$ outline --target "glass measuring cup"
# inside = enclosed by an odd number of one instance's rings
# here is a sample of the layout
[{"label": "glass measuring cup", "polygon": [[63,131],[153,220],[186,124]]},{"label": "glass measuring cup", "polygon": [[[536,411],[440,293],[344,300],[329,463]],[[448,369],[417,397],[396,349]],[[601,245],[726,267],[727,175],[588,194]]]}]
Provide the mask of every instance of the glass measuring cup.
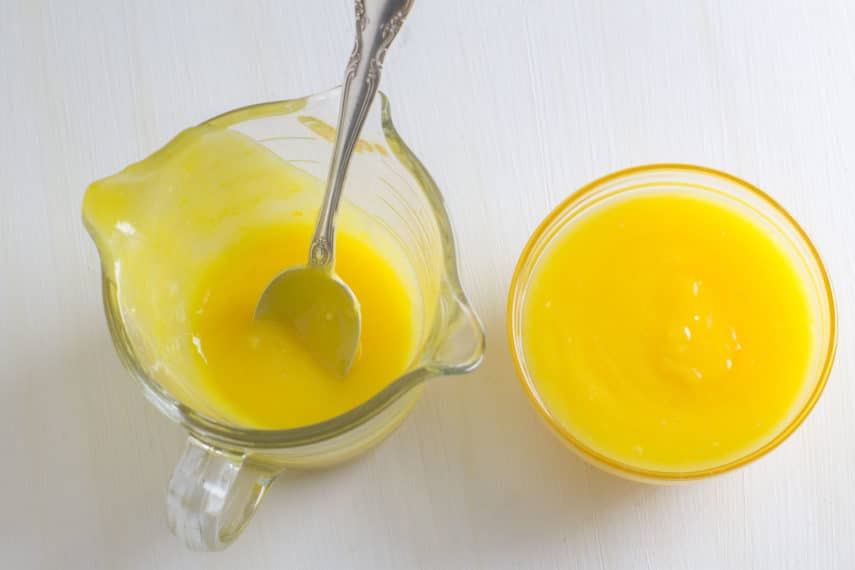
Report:
[{"label": "glass measuring cup", "polygon": [[[388,99],[382,93],[369,114],[349,170],[346,200],[379,222],[395,238],[413,270],[419,301],[417,349],[406,372],[364,403],[327,421],[292,429],[265,430],[242,427],[217,414],[196,392],[179,366],[164,367],[161,356],[167,348],[150,341],[149,326],[123,299],[123,285],[134,265],[151,259],[151,272],[136,270],[147,279],[181,279],[182,263],[168,263],[171,252],[134,237],[136,225],[156,217],[176,250],[204,249],[184,225],[166,223],[139,183],[169,185],[158,178],[184,143],[181,135],[150,157],[107,180],[108,186],[95,195],[91,187],[84,202],[84,220],[101,256],[104,307],[112,337],[120,359],[158,409],[189,432],[188,443],[169,484],[167,499],[169,527],[193,550],[221,550],[235,539],[250,519],[273,480],[285,469],[328,466],[364,451],[390,433],[406,415],[420,395],[422,383],[429,378],[469,372],[479,364],[484,350],[484,330],[460,287],[452,232],[441,194],[427,171],[398,135],[392,123]],[[256,105],[231,111],[207,121],[204,128],[233,130],[250,137],[292,165],[321,179],[326,176],[339,104],[339,88],[305,98]],[[120,217],[101,215],[99,199],[124,210]],[[209,203],[189,204],[185,211],[203,216]],[[169,298],[159,300],[158,310],[169,313]]]}]

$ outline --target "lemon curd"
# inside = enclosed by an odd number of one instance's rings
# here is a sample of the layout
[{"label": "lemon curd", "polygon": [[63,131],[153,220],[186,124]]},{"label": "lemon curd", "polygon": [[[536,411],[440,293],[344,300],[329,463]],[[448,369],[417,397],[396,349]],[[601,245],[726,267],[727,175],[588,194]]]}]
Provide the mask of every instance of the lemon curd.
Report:
[{"label": "lemon curd", "polygon": [[809,378],[818,358],[819,307],[810,292],[810,278],[786,243],[758,218],[727,199],[694,191],[634,191],[602,200],[565,226],[547,246],[531,272],[521,311],[522,356],[537,399],[557,426],[584,447],[613,462],[644,470],[663,472],[691,472],[722,465],[745,456],[777,434],[793,418],[814,382]]},{"label": "lemon curd", "polygon": [[422,324],[415,315],[423,314],[415,273],[400,245],[383,224],[344,200],[338,215],[336,272],[351,287],[361,306],[362,324],[359,351],[348,375],[343,378],[313,358],[284,326],[253,320],[254,309],[264,288],[282,269],[305,262],[323,187],[320,181],[238,132],[205,125],[187,130],[151,157],[89,187],[84,202],[84,219],[104,251],[110,252],[105,271],[115,283],[127,334],[137,358],[153,363],[147,372],[175,398],[206,415],[240,426],[263,429],[284,429],[305,426],[333,418],[361,404],[404,373],[413,358]]},{"label": "lemon curd", "polygon": [[345,412],[377,393],[406,368],[413,349],[412,314],[406,289],[388,262],[366,243],[343,232],[338,234],[336,271],[351,288],[360,304],[362,317],[359,351],[349,374],[344,378],[316,360],[293,333],[277,322],[252,320],[255,306],[265,287],[285,266],[303,264],[313,229],[311,225],[285,224],[256,229],[222,252],[199,276],[195,294],[188,299],[191,312],[190,333],[202,387],[219,407],[246,424],[261,427],[276,428],[309,425]]}]

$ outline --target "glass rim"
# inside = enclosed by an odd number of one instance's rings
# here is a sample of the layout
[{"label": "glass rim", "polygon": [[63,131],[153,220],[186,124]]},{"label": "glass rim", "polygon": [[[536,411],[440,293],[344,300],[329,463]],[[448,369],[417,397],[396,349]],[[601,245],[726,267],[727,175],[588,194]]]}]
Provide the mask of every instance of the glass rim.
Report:
[{"label": "glass rim", "polygon": [[[783,443],[804,421],[816,405],[824,389],[833,365],[837,341],[837,318],[832,285],[821,256],[805,231],[791,215],[774,199],[756,186],[738,177],[712,168],[682,163],[655,163],[622,169],[596,179],[578,189],[552,209],[531,234],[518,259],[510,285],[506,309],[506,331],[516,374],[530,402],[551,428],[582,457],[611,472],[637,479],[657,481],[686,481],[709,477],[734,470],[759,459]],[[523,368],[520,355],[523,347],[518,347],[514,330],[514,315],[522,297],[519,293],[529,281],[521,277],[536,248],[541,247],[541,239],[548,237],[541,249],[553,240],[558,232],[546,237],[546,233],[563,214],[609,182],[640,174],[655,173],[659,171],[679,171],[709,176],[733,183],[748,191],[780,215],[805,247],[818,272],[822,289],[819,294],[827,297],[828,347],[820,347],[824,352],[820,357],[822,365],[813,382],[812,390],[797,413],[769,441],[750,453],[717,466],[687,471],[668,471],[643,468],[624,463],[595,450],[583,443],[556,419],[538,397],[533,380]],[[571,223],[578,214],[585,211],[585,207],[561,223],[562,228]]]},{"label": "glass rim", "polygon": [[[462,374],[475,369],[481,363],[485,349],[483,325],[465,295],[459,277],[454,236],[442,194],[428,171],[399,135],[393,123],[389,98],[378,90],[382,131],[393,155],[418,182],[417,186],[425,195],[438,225],[443,251],[443,272],[437,310],[439,316],[447,315],[449,310],[460,312],[479,335],[474,350],[465,360],[452,363],[430,360],[406,371],[366,401],[343,413],[321,422],[289,429],[261,429],[241,427],[217,420],[197,411],[174,398],[161,384],[149,376],[136,359],[132,345],[126,333],[115,285],[102,268],[102,298],[110,332],[122,363],[142,387],[145,395],[162,413],[204,440],[229,448],[273,449],[290,448],[324,442],[351,431],[373,419],[427,379],[432,377]],[[337,96],[341,88],[336,87],[300,98],[260,103],[236,108],[201,122],[226,128],[247,120],[294,113],[314,103],[321,103]],[[101,255],[103,250],[94,232],[89,230]],[[433,326],[441,326],[443,318],[436,318]]]}]

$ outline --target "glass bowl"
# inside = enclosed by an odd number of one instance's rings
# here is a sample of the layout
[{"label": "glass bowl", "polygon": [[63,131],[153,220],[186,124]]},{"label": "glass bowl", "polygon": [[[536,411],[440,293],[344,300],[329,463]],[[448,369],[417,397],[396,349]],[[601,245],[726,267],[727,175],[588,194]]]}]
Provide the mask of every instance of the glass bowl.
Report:
[{"label": "glass bowl", "polygon": [[[508,337],[517,373],[531,402],[554,431],[582,458],[607,471],[630,479],[656,483],[691,480],[723,473],[745,465],[764,455],[782,443],[803,422],[820,397],[832,366],[836,343],[836,320],[833,295],[827,273],[816,249],[796,221],[776,202],[756,187],[734,176],[705,167],[677,164],[656,164],[621,170],[588,184],[572,195],[551,212],[535,231],[522,252],[513,277],[508,298]],[[809,289],[819,308],[819,350],[800,401],[795,405],[788,419],[778,431],[740,457],[720,465],[689,471],[660,471],[644,469],[623,463],[583,443],[555,417],[538,393],[537,382],[531,375],[523,348],[522,311],[533,271],[554,239],[575,222],[579,216],[593,206],[623,193],[649,190],[710,193],[735,204],[781,238],[802,265],[809,279]]]}]

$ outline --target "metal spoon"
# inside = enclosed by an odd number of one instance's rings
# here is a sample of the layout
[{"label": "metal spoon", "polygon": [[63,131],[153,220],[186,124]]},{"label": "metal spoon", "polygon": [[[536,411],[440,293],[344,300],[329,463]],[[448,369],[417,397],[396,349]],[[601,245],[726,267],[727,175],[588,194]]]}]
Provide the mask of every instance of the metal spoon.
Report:
[{"label": "metal spoon", "polygon": [[326,190],[310,247],[308,264],[287,269],[274,278],[264,291],[255,310],[255,319],[272,319],[292,328],[318,360],[342,375],[347,374],[354,360],[359,344],[361,321],[359,304],[351,289],[334,273],[335,219],[350,159],[371,104],[378,89],[383,60],[388,49],[412,6],[414,0],[355,0],[356,41],[346,69],[342,90],[337,133],[329,169]]}]

